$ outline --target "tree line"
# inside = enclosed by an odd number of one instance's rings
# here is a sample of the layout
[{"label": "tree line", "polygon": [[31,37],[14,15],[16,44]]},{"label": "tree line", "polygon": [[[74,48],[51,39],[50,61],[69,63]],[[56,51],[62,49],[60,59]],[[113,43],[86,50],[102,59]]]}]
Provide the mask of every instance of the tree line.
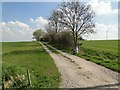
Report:
[{"label": "tree line", "polygon": [[[83,40],[83,35],[87,35],[91,33],[95,33],[94,26],[95,28],[95,24],[94,20],[95,14],[91,9],[90,5],[84,4],[86,3],[81,3],[77,0],[72,0],[68,2],[63,2],[59,4],[59,8],[55,10],[54,9],[48,19],[49,22],[45,28],[47,32],[45,33],[44,34],[42,30],[36,30],[33,34],[34,38],[35,36],[36,40],[38,40],[40,39],[44,41],[48,42],[52,44],[55,44],[62,48],[71,48],[76,54],[78,51],[79,44],[78,42],[79,40]],[[38,35],[34,33],[39,33]],[[38,38],[39,36],[39,39]]]}]

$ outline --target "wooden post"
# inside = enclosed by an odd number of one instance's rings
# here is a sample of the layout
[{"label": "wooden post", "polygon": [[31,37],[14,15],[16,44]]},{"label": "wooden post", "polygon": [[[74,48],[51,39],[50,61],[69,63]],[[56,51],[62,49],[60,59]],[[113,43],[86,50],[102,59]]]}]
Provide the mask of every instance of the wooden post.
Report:
[{"label": "wooden post", "polygon": [[29,69],[27,70],[28,82],[28,86],[31,86],[31,82]]},{"label": "wooden post", "polygon": [[4,77],[3,75],[3,83],[2,81],[3,85],[3,90],[6,90],[5,86],[5,82]]},{"label": "wooden post", "polygon": [[5,83],[5,71],[4,71],[2,79],[2,86],[3,90],[6,90]]}]

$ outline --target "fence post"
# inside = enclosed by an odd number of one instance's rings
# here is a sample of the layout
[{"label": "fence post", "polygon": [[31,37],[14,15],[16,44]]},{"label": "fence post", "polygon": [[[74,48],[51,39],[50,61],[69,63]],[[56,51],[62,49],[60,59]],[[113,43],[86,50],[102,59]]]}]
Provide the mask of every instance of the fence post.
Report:
[{"label": "fence post", "polygon": [[3,86],[3,90],[6,90],[5,83],[5,76],[3,74],[3,83],[2,81]]},{"label": "fence post", "polygon": [[28,86],[31,86],[31,82],[29,69],[27,70],[28,82]]},{"label": "fence post", "polygon": [[3,90],[6,90],[5,83],[5,72],[7,71],[4,71],[2,79],[2,83],[3,87],[2,86]]}]

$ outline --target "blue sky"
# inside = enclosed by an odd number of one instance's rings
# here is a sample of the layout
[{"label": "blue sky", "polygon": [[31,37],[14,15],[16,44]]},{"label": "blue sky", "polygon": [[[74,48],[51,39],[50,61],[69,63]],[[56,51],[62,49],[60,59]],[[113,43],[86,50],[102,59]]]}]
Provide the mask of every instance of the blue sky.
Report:
[{"label": "blue sky", "polygon": [[41,16],[46,19],[49,17],[51,11],[56,8],[58,7],[58,2],[3,2],[2,6],[3,14],[3,21],[14,21],[18,20],[24,22],[25,22],[31,18],[35,18],[39,16]]},{"label": "blue sky", "polygon": [[[4,22],[8,21],[12,21],[10,20],[14,21],[18,20],[24,22],[25,22],[30,18],[37,18],[35,17],[41,16],[46,19],[50,16],[50,13],[54,8],[55,10],[58,6],[59,2],[3,2],[2,4],[3,18],[2,16]],[[112,2],[112,7],[113,9],[117,9],[118,7],[118,3],[116,2]],[[102,17],[101,18],[99,17],[98,17],[100,21]]]},{"label": "blue sky", "polygon": [[[2,5],[2,14],[3,36],[3,41],[18,41],[31,40],[32,38],[32,32],[36,29],[40,28],[44,28],[44,27],[47,23],[48,22],[47,19],[50,15],[50,14],[53,9],[57,9],[60,2],[3,2]],[[89,0],[88,4],[90,4],[92,8],[95,12],[96,13],[95,22],[97,26],[96,25],[97,34],[88,36],[87,37],[85,36],[86,39],[93,40],[97,39],[98,40],[102,39],[106,39],[105,35],[106,31],[109,31],[109,39],[117,39],[118,37],[118,31],[117,27],[118,21],[118,12],[117,14],[118,8],[118,3],[116,2],[111,2],[108,0],[108,2],[104,2],[104,1],[99,2],[98,0]],[[21,36],[19,36],[15,34],[19,34]]]}]

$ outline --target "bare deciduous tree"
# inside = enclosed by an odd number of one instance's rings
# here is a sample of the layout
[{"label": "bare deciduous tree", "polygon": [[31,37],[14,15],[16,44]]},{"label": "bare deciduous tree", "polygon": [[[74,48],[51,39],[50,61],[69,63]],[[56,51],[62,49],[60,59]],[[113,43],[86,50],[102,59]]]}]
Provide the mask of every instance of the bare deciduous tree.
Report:
[{"label": "bare deciduous tree", "polygon": [[63,29],[63,25],[62,27],[61,23],[59,23],[58,17],[60,17],[59,11],[55,10],[53,10],[51,16],[49,17],[49,21],[48,25],[50,30],[54,31],[56,33]]},{"label": "bare deciduous tree", "polygon": [[60,21],[58,22],[66,26],[66,28],[68,28],[72,33],[74,42],[74,46],[73,50],[76,52],[77,52],[78,42],[78,37],[84,34],[87,34],[95,32],[93,28],[94,27],[95,27],[94,21],[94,17],[95,15],[93,11],[91,9],[90,5],[86,5],[74,0],[73,0],[69,2],[64,2],[60,4],[60,9],[58,10],[59,14],[59,17],[57,17],[58,19],[56,20]]}]

